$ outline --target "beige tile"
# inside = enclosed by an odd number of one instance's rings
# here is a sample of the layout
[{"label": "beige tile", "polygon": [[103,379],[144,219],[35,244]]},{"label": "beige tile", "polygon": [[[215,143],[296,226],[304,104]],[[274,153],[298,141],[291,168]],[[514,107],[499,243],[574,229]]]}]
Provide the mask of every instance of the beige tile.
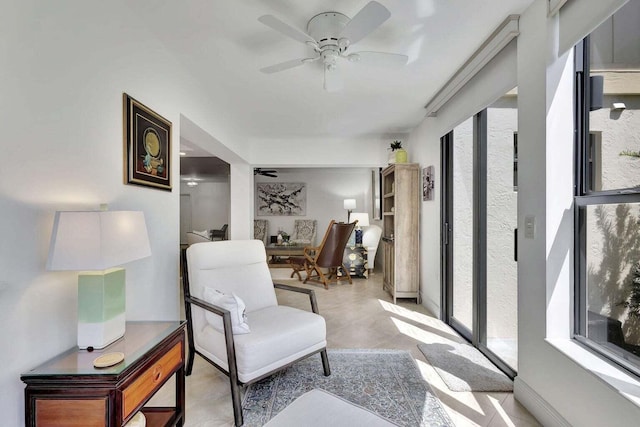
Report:
[{"label": "beige tile", "polygon": [[[523,406],[513,399],[512,393],[489,393],[451,392],[417,347],[419,343],[443,342],[447,340],[462,340],[451,328],[433,316],[423,307],[407,300],[395,304],[381,286],[382,274],[372,274],[369,280],[354,279],[352,285],[344,283],[332,284],[328,291],[318,284],[303,284],[296,279],[278,279],[277,282],[313,289],[316,295],[320,312],[326,318],[328,348],[383,348],[409,351],[415,359],[422,375],[440,399],[456,426],[521,426],[526,427],[539,425]],[[185,427],[213,427],[234,425],[228,377],[196,355],[193,373],[186,381],[186,418]],[[310,305],[307,295],[277,290],[279,303],[309,310]],[[165,387],[157,400],[162,403],[172,399],[174,394],[172,387]]]}]

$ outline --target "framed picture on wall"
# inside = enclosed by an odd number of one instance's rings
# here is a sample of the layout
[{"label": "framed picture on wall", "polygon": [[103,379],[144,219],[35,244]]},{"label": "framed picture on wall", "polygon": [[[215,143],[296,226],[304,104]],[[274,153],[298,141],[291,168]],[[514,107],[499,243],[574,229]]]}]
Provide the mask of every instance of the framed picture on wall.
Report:
[{"label": "framed picture on wall", "polygon": [[256,183],[256,212],[257,216],[302,216],[306,215],[306,183]]},{"label": "framed picture on wall", "polygon": [[144,186],[171,191],[171,122],[161,116],[124,92],[123,96],[124,148],[124,183]]},{"label": "framed picture on wall", "polygon": [[428,201],[433,200],[434,186],[434,166],[428,166],[423,169],[423,201]]}]

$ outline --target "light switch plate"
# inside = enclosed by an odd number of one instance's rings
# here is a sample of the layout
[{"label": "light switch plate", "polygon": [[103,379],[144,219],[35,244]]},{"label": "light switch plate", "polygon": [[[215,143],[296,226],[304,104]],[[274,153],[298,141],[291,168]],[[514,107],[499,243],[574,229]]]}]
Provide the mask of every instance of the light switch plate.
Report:
[{"label": "light switch plate", "polygon": [[525,238],[532,239],[536,238],[535,237],[535,216],[529,215],[525,217],[525,229],[524,234]]}]

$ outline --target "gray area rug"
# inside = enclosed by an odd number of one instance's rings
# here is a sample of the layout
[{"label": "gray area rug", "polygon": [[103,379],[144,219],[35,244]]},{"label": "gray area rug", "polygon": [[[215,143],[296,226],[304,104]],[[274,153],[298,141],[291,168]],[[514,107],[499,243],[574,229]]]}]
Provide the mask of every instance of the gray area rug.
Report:
[{"label": "gray area rug", "polygon": [[298,362],[286,369],[254,384],[249,385],[243,398],[243,405],[245,426],[261,426],[301,395],[311,389],[318,388],[325,390],[372,411],[401,426],[453,426],[452,422],[427,382],[423,380],[416,364],[409,352],[390,350],[328,350],[331,374],[328,378],[323,375],[321,360],[318,354]]},{"label": "gray area rug", "polygon": [[496,391],[513,391],[513,381],[490,362],[480,351],[468,344],[450,341],[446,343],[418,344],[418,347],[446,384],[453,391],[481,391],[485,392]]}]

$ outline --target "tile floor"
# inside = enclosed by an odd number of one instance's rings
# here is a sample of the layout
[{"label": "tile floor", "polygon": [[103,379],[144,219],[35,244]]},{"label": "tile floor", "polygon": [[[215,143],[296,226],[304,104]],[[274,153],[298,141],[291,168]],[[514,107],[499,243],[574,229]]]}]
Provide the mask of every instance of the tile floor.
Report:
[{"label": "tile floor", "polygon": [[[327,326],[328,348],[379,348],[407,350],[413,355],[425,379],[429,382],[456,426],[518,426],[527,427],[540,425],[530,413],[514,399],[512,393],[496,392],[453,392],[448,389],[440,377],[418,349],[417,344],[422,342],[431,343],[447,340],[461,340],[453,330],[411,300],[403,300],[396,305],[381,287],[382,273],[375,273],[364,279],[354,279],[353,286],[347,283],[333,284],[328,291],[317,285],[303,285],[298,281],[274,279],[278,282],[296,284],[316,290],[320,313],[326,318]],[[228,378],[196,355],[193,374],[186,381],[186,427],[233,426],[233,419]],[[307,309],[309,305],[308,296],[282,291],[277,291],[279,303]],[[169,384],[154,400],[152,404],[162,405],[171,404],[173,385]]]}]

